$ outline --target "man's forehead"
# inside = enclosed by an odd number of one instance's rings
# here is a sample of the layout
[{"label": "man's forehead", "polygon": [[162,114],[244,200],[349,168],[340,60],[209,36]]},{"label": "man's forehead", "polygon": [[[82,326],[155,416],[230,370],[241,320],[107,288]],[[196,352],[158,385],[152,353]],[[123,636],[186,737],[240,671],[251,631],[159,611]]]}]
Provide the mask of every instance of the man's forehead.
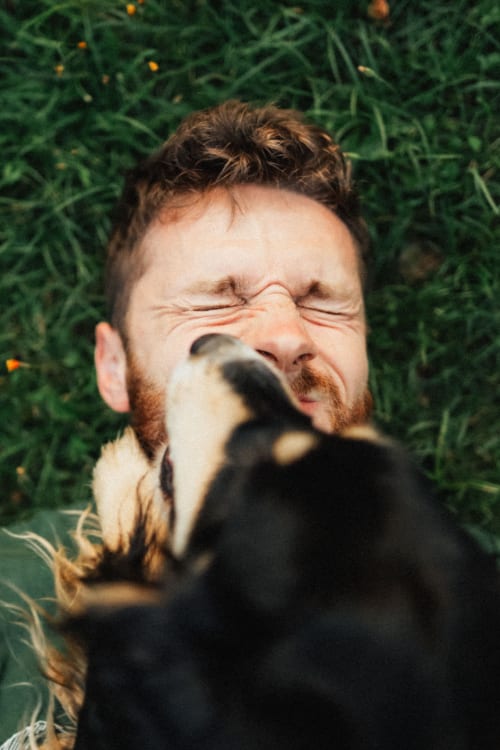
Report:
[{"label": "man's forehead", "polygon": [[358,277],[360,269],[356,244],[349,230],[340,218],[320,203],[304,196],[275,188],[258,186],[242,186],[232,190],[222,189],[212,190],[206,195],[192,197],[165,209],[152,223],[145,235],[140,249],[145,265],[153,272],[162,265],[176,276],[189,277],[198,287],[197,291],[214,293],[214,285],[227,289],[243,268],[246,276],[266,268],[276,267],[278,275],[285,269],[287,273],[295,270],[307,286],[313,286],[316,296],[329,295],[328,285],[337,277]]},{"label": "man's forehead", "polygon": [[193,224],[217,216],[226,223],[228,231],[237,220],[248,215],[273,212],[280,213],[284,211],[297,212],[297,203],[301,204],[301,215],[309,211],[320,212],[339,221],[342,221],[329,207],[309,196],[289,188],[255,183],[228,186],[216,186],[202,192],[183,193],[168,200],[155,217],[146,231],[146,235],[157,226],[174,225],[180,223],[184,225]]}]

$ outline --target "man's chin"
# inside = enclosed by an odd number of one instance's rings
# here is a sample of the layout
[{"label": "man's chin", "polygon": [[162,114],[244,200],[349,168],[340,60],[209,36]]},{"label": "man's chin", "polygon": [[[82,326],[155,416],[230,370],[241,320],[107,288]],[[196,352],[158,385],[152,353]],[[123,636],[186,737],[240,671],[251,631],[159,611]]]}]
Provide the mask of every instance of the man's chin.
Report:
[{"label": "man's chin", "polygon": [[338,385],[333,379],[322,373],[318,373],[306,364],[290,381],[290,386],[300,410],[310,417],[314,426],[321,431],[328,433],[339,433],[348,427],[366,422],[371,417],[373,406],[372,397],[367,387],[352,405],[346,405],[342,399]]},{"label": "man's chin", "polygon": [[367,388],[353,405],[349,407],[341,403],[337,400],[332,404],[324,403],[320,401],[299,401],[299,409],[310,417],[314,426],[317,429],[327,433],[339,433],[349,427],[366,423],[370,420],[373,410],[373,400],[370,392]]}]

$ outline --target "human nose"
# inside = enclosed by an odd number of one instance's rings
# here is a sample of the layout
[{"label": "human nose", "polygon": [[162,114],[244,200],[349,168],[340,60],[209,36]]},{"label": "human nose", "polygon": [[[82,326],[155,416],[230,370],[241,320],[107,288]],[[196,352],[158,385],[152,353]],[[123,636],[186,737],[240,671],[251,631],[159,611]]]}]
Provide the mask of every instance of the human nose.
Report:
[{"label": "human nose", "polygon": [[289,305],[271,308],[261,315],[255,317],[253,329],[245,337],[245,342],[285,373],[297,369],[304,363],[313,359],[317,354],[317,348],[306,328],[294,303],[291,300]]}]

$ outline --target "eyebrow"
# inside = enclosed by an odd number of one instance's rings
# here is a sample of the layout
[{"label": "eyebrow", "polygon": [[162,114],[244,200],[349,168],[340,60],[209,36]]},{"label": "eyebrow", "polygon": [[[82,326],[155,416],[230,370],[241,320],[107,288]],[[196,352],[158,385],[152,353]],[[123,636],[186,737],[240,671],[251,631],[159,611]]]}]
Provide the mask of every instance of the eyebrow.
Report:
[{"label": "eyebrow", "polygon": [[186,291],[190,294],[201,294],[218,295],[230,292],[231,293],[236,294],[238,285],[236,279],[232,276],[227,276],[222,278],[213,280],[201,279],[193,283]]},{"label": "eyebrow", "polygon": [[[224,277],[216,279],[201,279],[193,283],[186,291],[189,294],[197,295],[195,294],[220,295],[229,294],[237,296],[241,293],[242,286],[240,281],[232,275],[229,275]],[[351,288],[347,289],[341,289],[337,288],[318,280],[313,280],[304,291],[296,296],[297,301],[309,298],[314,298],[320,300],[325,300],[337,298],[349,297],[352,292]]]},{"label": "eyebrow", "polygon": [[317,280],[312,282],[309,286],[307,290],[300,298],[314,297],[318,299],[328,299],[332,298],[335,294],[335,290],[331,286]]},{"label": "eyebrow", "polygon": [[298,300],[307,300],[308,298],[316,300],[331,300],[344,301],[352,299],[355,289],[352,283],[346,283],[333,286],[320,281],[314,280],[308,287],[304,294],[299,295]]}]

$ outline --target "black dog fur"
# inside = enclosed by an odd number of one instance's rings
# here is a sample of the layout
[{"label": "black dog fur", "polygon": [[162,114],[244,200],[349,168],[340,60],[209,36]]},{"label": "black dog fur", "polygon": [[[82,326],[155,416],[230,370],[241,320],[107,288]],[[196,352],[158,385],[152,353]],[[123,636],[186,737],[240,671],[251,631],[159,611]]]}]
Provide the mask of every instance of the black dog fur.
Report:
[{"label": "black dog fur", "polygon": [[[88,653],[86,697],[79,721],[76,750],[278,750],[487,750],[500,746],[500,595],[496,561],[477,546],[432,498],[403,452],[387,442],[321,434],[291,403],[278,378],[263,362],[240,362],[237,358],[221,365],[216,374],[244,399],[253,416],[235,428],[225,447],[225,462],[210,485],[183,558],[170,561],[154,603],[94,607],[70,626],[84,639]],[[311,446],[291,460],[276,460],[276,444],[285,434],[311,435]],[[218,344],[212,337],[194,345],[193,357]]]}]

